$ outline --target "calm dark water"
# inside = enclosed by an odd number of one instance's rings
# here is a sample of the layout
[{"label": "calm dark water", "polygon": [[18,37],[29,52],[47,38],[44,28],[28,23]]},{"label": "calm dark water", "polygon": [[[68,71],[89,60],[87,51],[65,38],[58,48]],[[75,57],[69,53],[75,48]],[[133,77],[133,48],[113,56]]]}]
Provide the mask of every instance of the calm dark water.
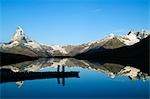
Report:
[{"label": "calm dark water", "polygon": [[1,68],[18,68],[19,71],[32,71],[36,72],[57,71],[57,65],[60,66],[60,72],[62,68],[61,64],[62,65],[65,65],[65,71],[79,71],[79,77],[81,78],[72,77],[74,78],[64,78],[64,83],[60,77],[60,83],[58,83],[58,78],[40,79],[29,80],[14,82],[9,82],[1,83],[0,85],[1,91],[1,95],[0,93],[1,98],[53,98],[105,98],[149,98],[150,86],[150,82],[149,78],[145,79],[135,76],[136,74],[137,69],[133,68],[131,68],[130,73],[125,71],[123,75],[123,70],[125,70],[125,68],[129,69],[128,67],[115,64],[103,64],[91,63],[80,61],[79,62],[75,60],[68,60],[63,61],[59,60],[55,61],[56,60],[41,60],[39,61],[31,62],[12,65],[4,66]]}]

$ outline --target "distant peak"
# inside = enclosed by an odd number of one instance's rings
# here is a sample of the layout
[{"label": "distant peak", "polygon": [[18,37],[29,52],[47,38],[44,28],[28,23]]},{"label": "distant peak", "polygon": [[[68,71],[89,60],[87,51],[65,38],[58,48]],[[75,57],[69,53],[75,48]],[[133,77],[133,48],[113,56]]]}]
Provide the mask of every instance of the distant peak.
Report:
[{"label": "distant peak", "polygon": [[133,35],[134,33],[134,36],[136,32],[135,29],[131,29],[128,33],[127,35],[131,35],[132,34]]},{"label": "distant peak", "polygon": [[16,33],[22,34],[22,36],[24,32],[22,28],[20,27],[22,26],[17,26],[16,31]]},{"label": "distant peak", "polygon": [[21,25],[20,27],[18,24],[17,29],[22,30]]},{"label": "distant peak", "polygon": [[111,34],[110,32],[109,37],[114,37],[115,36],[112,32]]},{"label": "distant peak", "polygon": [[11,40],[13,41],[17,41],[21,42],[21,41],[25,40],[26,37],[25,36],[23,29],[22,30],[21,26],[17,26],[16,31],[13,36]]}]

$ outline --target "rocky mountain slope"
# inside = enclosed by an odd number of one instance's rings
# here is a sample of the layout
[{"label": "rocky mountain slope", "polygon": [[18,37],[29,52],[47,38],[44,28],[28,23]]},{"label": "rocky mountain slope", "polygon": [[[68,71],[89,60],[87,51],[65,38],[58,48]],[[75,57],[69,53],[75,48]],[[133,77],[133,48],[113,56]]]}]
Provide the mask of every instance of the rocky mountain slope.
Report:
[{"label": "rocky mountain slope", "polygon": [[85,44],[84,43],[84,47],[81,52],[76,53],[76,55],[79,54],[83,53],[90,54],[97,52],[100,52],[108,50],[114,49],[125,46],[130,46],[141,41],[142,39],[146,38],[149,34],[150,33],[144,30],[140,31],[142,32],[138,32],[131,30],[133,31],[130,31],[127,35],[121,36],[116,36],[113,34],[111,34],[103,39],[95,41],[96,42],[92,42]]}]

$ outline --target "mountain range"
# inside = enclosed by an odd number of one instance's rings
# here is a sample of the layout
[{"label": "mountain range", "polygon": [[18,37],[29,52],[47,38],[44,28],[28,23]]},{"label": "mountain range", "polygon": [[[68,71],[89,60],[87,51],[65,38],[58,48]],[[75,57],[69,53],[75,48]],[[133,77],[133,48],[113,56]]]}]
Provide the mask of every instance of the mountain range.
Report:
[{"label": "mountain range", "polygon": [[26,35],[23,30],[20,26],[18,26],[15,32],[10,41],[11,42],[5,43],[1,43],[0,46],[0,51],[1,53],[5,53],[21,55],[32,57],[53,57],[66,56],[72,57],[76,56],[83,55],[83,53],[87,53],[86,54],[99,52],[106,51],[118,48],[125,46],[130,46],[135,44],[139,42],[143,39],[149,36],[149,32],[145,30],[140,31],[142,32],[137,32],[133,30],[129,31],[130,32],[126,34],[128,35],[120,36],[119,36],[112,34],[111,34],[100,40],[95,41],[82,44],[78,45],[68,45],[64,46],[56,45],[45,45],[41,44],[34,40],[33,40]]}]

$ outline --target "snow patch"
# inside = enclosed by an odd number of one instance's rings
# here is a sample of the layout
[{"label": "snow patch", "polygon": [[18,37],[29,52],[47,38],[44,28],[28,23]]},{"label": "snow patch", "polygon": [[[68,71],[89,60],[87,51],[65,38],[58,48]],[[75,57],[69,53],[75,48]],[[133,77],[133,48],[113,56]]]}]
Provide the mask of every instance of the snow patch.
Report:
[{"label": "snow patch", "polygon": [[5,48],[11,48],[20,44],[19,43],[18,41],[15,41],[9,44],[2,44],[0,47]]},{"label": "snow patch", "polygon": [[140,41],[135,34],[129,34],[131,35],[127,35],[120,38],[120,42],[121,41],[126,45],[132,45]]},{"label": "snow patch", "polygon": [[63,49],[62,47],[58,45],[54,45],[52,46],[51,46],[53,50],[57,50],[65,54],[67,54],[67,52],[64,47]]},{"label": "snow patch", "polygon": [[53,62],[53,64],[49,67],[57,68],[58,65],[61,66],[65,65],[67,60],[68,59],[63,59],[58,62]]},{"label": "snow patch", "polygon": [[36,48],[42,49],[40,45],[40,44],[37,43],[33,41],[31,42],[24,43],[25,46],[29,46],[35,49]]},{"label": "snow patch", "polygon": [[11,40],[14,41],[20,41],[24,38],[22,37],[25,37],[23,29],[19,26],[18,26],[14,35]]},{"label": "snow patch", "polygon": [[39,70],[41,67],[39,64],[34,64],[30,66],[27,66],[29,67],[24,69],[24,70],[30,72],[28,71],[33,71],[31,72]]},{"label": "snow patch", "polygon": [[87,43],[90,47],[91,44],[97,43],[100,43],[106,41],[107,41],[114,38],[116,36],[112,33],[111,32],[108,36],[103,39],[91,42]]},{"label": "snow patch", "polygon": [[127,66],[125,67],[118,73],[125,76],[130,76],[132,78],[138,77],[137,76],[140,71],[139,69],[133,67]]}]

